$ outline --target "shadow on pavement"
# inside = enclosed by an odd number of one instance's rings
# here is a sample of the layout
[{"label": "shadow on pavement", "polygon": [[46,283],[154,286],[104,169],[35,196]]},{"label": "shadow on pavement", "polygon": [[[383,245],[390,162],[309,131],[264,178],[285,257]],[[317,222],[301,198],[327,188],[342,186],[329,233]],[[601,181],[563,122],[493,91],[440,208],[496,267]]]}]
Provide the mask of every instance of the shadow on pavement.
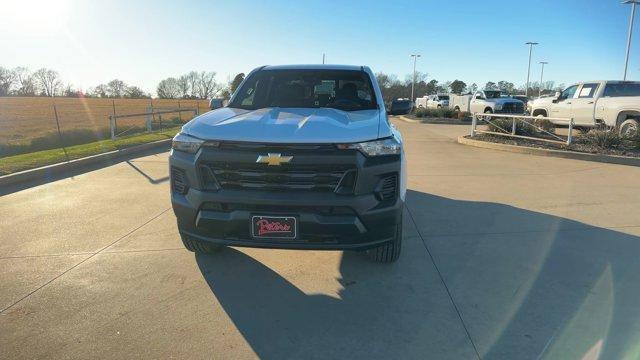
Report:
[{"label": "shadow on pavement", "polygon": [[171,178],[168,176],[163,177],[156,179],[155,179],[150,176],[137,166],[133,164],[129,159],[125,162],[137,172],[149,181],[149,183],[150,183],[154,185],[159,184],[165,182],[166,182]]},{"label": "shadow on pavement", "polygon": [[[18,184],[13,185],[0,189],[0,196],[6,195],[33,187],[68,178],[72,178],[78,175],[111,166],[124,161],[128,162],[133,159],[162,153],[168,151],[169,147],[152,149],[129,155],[115,157],[96,164],[86,166],[59,174],[53,173],[45,176],[39,179]],[[150,182],[154,183],[146,174],[142,173]],[[139,169],[134,167],[139,173]],[[157,181],[157,183],[163,181]]]},{"label": "shadow on pavement", "polygon": [[[601,359],[638,358],[640,346],[639,300],[640,244],[638,237],[554,216],[495,203],[459,201],[410,190],[407,202],[416,224],[446,283],[481,356],[487,359],[586,358]],[[230,248],[213,255],[196,255],[196,261],[213,294],[258,356],[262,358],[344,358],[346,353],[361,358],[474,358],[476,354],[459,352],[468,345],[465,338],[447,342],[433,338],[450,336],[455,326],[445,327],[441,321],[460,322],[456,317],[438,317],[448,310],[428,302],[437,289],[425,294],[413,283],[441,281],[436,277],[422,277],[429,270],[428,257],[416,257],[425,247],[405,248],[399,262],[390,266],[371,263],[356,253],[344,253],[339,269],[343,288],[338,298],[322,295],[307,295],[279,274],[242,252]]]}]

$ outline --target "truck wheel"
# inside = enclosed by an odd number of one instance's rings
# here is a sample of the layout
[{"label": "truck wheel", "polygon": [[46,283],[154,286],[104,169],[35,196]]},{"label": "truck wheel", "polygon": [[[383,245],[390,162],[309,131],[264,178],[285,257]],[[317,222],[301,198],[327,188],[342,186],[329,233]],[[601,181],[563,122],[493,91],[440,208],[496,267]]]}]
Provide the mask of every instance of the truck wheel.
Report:
[{"label": "truck wheel", "polygon": [[396,225],[396,233],[394,239],[390,242],[384,245],[370,249],[366,250],[366,254],[369,259],[381,263],[390,263],[394,262],[399,258],[401,250],[402,238],[402,216],[401,216],[399,224]]},{"label": "truck wheel", "polygon": [[638,129],[640,128],[639,123],[637,119],[627,119],[620,125],[619,130],[620,135],[627,137],[633,137],[637,135],[638,135]]},{"label": "truck wheel", "polygon": [[219,251],[223,246],[217,245],[209,244],[202,241],[198,239],[193,238],[189,236],[181,234],[181,238],[184,245],[186,249],[192,252],[199,253],[210,254]]},{"label": "truck wheel", "polygon": [[[485,121],[490,121],[492,117],[493,116],[482,116],[481,119]],[[485,109],[484,114],[491,114],[494,112],[489,108],[487,109]]]},{"label": "truck wheel", "polygon": [[455,112],[460,112],[460,109],[457,105],[454,109]]}]

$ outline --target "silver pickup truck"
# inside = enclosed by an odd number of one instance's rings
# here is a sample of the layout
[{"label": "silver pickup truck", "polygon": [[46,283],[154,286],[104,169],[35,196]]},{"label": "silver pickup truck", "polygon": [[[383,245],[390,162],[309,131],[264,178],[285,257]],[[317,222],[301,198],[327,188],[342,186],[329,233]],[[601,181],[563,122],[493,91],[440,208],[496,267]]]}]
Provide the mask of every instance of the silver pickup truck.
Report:
[{"label": "silver pickup truck", "polygon": [[525,110],[523,102],[517,99],[505,97],[500,90],[485,90],[478,91],[474,94],[462,95],[458,95],[450,94],[449,108],[459,111],[474,113],[486,113],[509,114],[523,114]]},{"label": "silver pickup truck", "polygon": [[588,81],[571,85],[562,92],[558,92],[553,96],[536,99],[530,103],[530,111],[533,116],[547,116],[555,118],[573,118],[575,126],[581,128],[591,128],[599,125],[618,129],[621,134],[631,136],[638,133],[640,114],[640,82],[606,81]]}]

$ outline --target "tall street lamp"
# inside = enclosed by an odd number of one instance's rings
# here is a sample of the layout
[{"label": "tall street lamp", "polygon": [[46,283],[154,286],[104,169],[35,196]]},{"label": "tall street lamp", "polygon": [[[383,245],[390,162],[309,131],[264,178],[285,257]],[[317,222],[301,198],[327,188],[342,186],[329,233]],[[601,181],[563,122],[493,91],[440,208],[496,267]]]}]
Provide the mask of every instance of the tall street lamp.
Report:
[{"label": "tall street lamp", "polygon": [[526,87],[525,96],[528,96],[529,85],[530,75],[531,60],[532,54],[532,49],[534,45],[538,45],[540,43],[534,42],[527,42],[526,45],[529,45],[529,51],[528,70],[527,76]]},{"label": "tall street lamp", "polygon": [[539,97],[541,96],[543,80],[544,68],[545,64],[548,64],[548,62],[544,61],[539,62],[540,65],[541,63],[541,73],[539,89]]},{"label": "tall street lamp", "polygon": [[413,65],[413,74],[411,92],[411,99],[410,99],[413,103],[414,99],[414,92],[416,76],[416,64],[417,58],[421,57],[421,55],[417,54],[412,54],[411,57],[413,57],[414,62]]},{"label": "tall street lamp", "polygon": [[627,43],[625,59],[624,71],[623,80],[627,80],[627,73],[629,57],[631,42],[634,20],[636,4],[640,3],[640,0],[626,0],[621,3],[624,4],[630,4],[632,5],[631,9],[631,13],[628,32],[628,36]]}]

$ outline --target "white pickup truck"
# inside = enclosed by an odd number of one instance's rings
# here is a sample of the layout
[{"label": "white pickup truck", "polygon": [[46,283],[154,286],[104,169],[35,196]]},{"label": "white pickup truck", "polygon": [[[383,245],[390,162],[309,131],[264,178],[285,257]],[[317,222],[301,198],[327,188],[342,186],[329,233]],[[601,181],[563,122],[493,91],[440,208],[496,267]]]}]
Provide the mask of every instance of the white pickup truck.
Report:
[{"label": "white pickup truck", "polygon": [[478,91],[472,95],[471,94],[463,95],[457,95],[451,94],[449,102],[449,107],[457,111],[476,113],[516,114],[523,114],[525,110],[524,103],[517,99],[504,96],[500,90],[484,90]]},{"label": "white pickup truck", "polygon": [[575,126],[581,128],[590,128],[604,125],[610,128],[617,128],[622,134],[631,136],[638,133],[640,117],[640,82],[606,81],[588,81],[572,85],[551,97],[539,98],[530,103],[530,111],[533,116],[546,116],[554,118],[573,118]]},{"label": "white pickup truck", "polygon": [[449,106],[449,94],[438,94],[436,95],[425,95],[424,97],[416,99],[416,107],[421,108],[419,107],[428,108],[443,108]]}]

